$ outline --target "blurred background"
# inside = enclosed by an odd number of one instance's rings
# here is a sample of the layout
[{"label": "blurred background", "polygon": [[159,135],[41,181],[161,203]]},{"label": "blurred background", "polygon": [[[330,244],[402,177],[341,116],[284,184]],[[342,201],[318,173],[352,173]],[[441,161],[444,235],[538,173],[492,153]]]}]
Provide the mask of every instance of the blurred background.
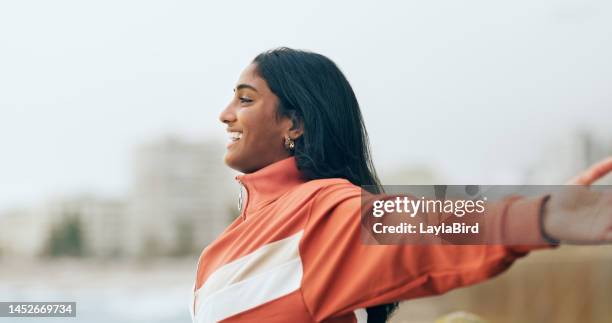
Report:
[{"label": "blurred background", "polygon": [[[385,184],[559,184],[596,161],[612,154],[612,3],[603,0],[483,1],[422,1],[382,3],[351,1],[254,2],[144,1],[58,1],[6,1],[0,3],[0,301],[77,301],[78,316],[69,322],[189,322],[188,308],[198,254],[237,214],[238,185],[222,160],[227,139],[217,115],[229,101],[238,75],[260,51],[281,46],[317,51],[332,58],[345,73],[358,96],[371,141],[375,164]],[[491,322],[612,322],[612,249],[608,247],[563,247],[555,251],[537,251],[498,278],[474,287],[458,290],[443,296],[404,302],[391,322],[432,322],[439,316],[459,309],[472,312]],[[612,184],[610,175],[601,184]]]}]

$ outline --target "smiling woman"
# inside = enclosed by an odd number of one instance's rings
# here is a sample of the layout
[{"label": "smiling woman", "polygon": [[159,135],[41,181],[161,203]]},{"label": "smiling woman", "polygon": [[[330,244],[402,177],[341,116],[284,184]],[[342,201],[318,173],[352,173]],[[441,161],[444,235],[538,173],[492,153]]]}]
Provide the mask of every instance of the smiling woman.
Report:
[{"label": "smiling woman", "polygon": [[[578,237],[575,241],[594,243],[612,240],[612,213],[604,215],[597,238],[587,235],[577,226],[568,225],[585,218],[583,210],[558,203],[555,195],[530,199],[514,197],[493,204],[490,216],[499,216],[507,231],[515,230],[535,243],[528,246],[478,245],[364,245],[361,241],[361,203],[363,195],[369,198],[385,197],[370,158],[367,134],[356,97],[349,83],[336,65],[323,55],[286,48],[280,48],[259,54],[242,73],[234,89],[235,95],[219,116],[230,134],[224,163],[245,174],[236,177],[249,194],[239,216],[201,255],[198,264],[191,310],[195,322],[385,322],[399,301],[443,293],[452,289],[481,282],[505,270],[517,259],[532,250],[552,247],[551,241]],[[612,169],[612,160],[608,160],[574,182],[587,185]],[[603,205],[612,199],[607,195],[596,199]],[[363,192],[359,185],[367,185],[369,192]]]}]

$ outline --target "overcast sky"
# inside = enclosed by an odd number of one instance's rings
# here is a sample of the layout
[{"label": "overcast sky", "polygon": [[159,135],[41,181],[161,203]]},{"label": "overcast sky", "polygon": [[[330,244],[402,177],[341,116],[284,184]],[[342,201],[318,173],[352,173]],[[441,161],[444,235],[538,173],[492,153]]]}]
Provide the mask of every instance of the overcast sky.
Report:
[{"label": "overcast sky", "polygon": [[170,132],[192,138],[219,137],[224,145],[224,130],[216,117],[232,95],[232,88],[241,70],[262,50],[282,46],[314,50],[330,57],[342,68],[357,93],[370,134],[376,163],[381,171],[418,164],[427,165],[451,178],[474,182],[495,171],[519,170],[539,159],[547,144],[564,139],[577,128],[588,128],[606,138],[612,138],[612,3],[604,0],[540,1],[400,1],[384,5],[375,1],[306,1],[4,1],[0,7],[0,208],[34,202],[58,192],[89,191],[118,196],[129,190],[129,155],[136,144]]}]

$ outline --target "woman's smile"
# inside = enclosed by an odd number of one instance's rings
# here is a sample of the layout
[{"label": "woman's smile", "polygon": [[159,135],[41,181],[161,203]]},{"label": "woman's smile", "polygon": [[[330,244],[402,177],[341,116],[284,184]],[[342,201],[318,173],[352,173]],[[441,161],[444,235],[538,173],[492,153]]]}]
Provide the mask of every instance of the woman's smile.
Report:
[{"label": "woman's smile", "polygon": [[228,148],[232,146],[242,138],[242,132],[232,131],[228,131],[229,137],[229,141],[227,145],[227,149]]}]

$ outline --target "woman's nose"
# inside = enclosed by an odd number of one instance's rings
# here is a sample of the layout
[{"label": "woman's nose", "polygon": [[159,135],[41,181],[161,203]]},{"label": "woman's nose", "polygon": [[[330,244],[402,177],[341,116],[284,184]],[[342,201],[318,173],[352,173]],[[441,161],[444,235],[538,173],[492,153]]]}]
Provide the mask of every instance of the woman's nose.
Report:
[{"label": "woman's nose", "polygon": [[222,110],[219,116],[219,120],[223,123],[228,124],[232,122],[236,121],[236,116],[235,112],[231,103],[230,103]]}]

